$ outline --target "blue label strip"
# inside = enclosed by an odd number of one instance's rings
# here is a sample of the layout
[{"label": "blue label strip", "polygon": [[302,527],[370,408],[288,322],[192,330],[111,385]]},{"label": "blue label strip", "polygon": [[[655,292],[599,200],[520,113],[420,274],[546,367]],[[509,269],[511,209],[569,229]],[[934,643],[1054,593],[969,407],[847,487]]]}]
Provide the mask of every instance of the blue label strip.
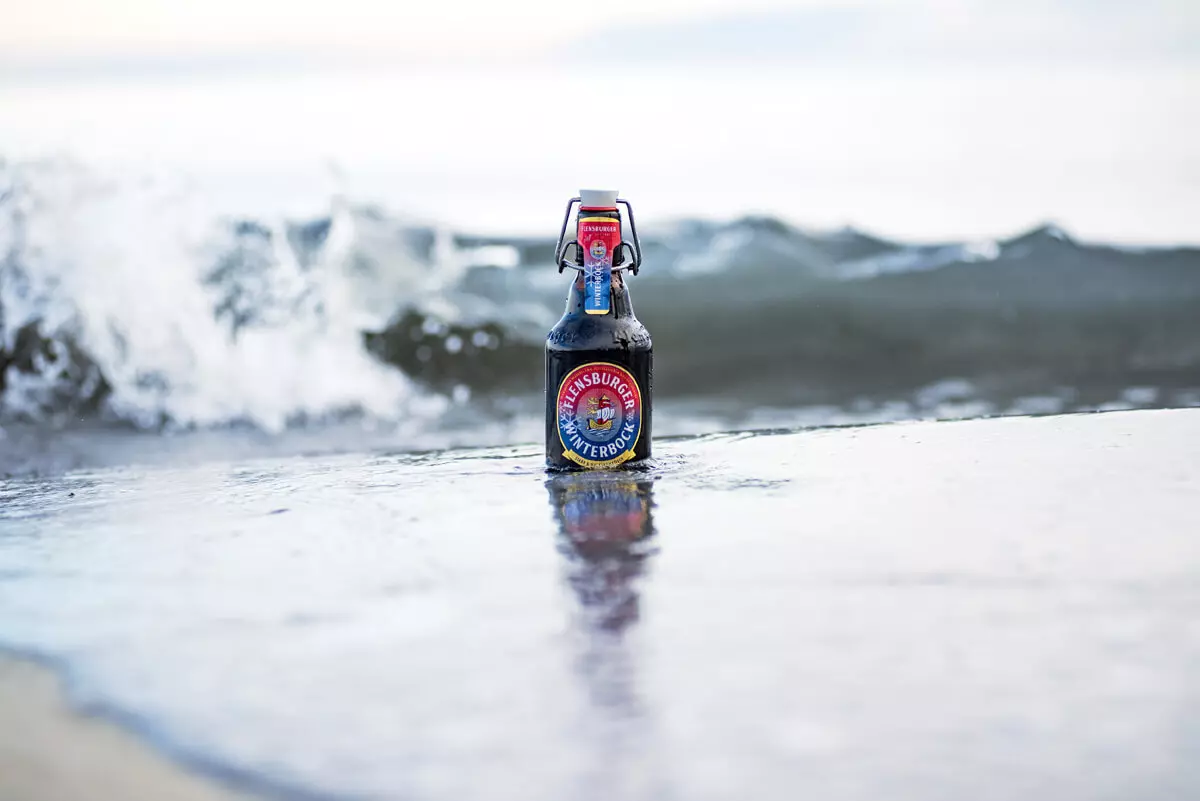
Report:
[{"label": "blue label strip", "polygon": [[593,262],[589,256],[585,260],[585,286],[584,309],[587,314],[607,314],[609,310],[611,291],[611,257]]}]

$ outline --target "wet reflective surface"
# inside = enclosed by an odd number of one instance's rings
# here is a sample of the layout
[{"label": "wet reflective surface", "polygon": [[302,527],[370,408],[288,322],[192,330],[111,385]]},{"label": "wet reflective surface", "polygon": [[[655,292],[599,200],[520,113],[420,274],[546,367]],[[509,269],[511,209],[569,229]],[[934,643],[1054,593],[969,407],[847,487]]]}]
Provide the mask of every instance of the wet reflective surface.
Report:
[{"label": "wet reflective surface", "polygon": [[546,476],[539,449],[448,452],[421,456],[348,456],[112,470],[0,482],[0,646],[43,656],[67,673],[75,702],[114,717],[172,754],[221,777],[296,798],[665,799],[1178,799],[1200,792],[1200,538],[1200,413],[1179,411],[911,425],[658,442],[651,471]]}]

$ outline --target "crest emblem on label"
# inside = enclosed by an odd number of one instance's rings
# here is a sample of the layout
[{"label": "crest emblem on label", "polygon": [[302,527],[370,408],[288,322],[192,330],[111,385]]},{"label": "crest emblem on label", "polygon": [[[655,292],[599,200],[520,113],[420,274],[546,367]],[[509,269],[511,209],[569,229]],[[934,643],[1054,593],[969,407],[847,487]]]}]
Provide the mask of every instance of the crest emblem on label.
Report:
[{"label": "crest emblem on label", "polygon": [[640,388],[630,372],[615,364],[594,361],[571,370],[559,386],[557,397],[557,426],[565,457],[584,467],[597,469],[617,466],[633,457],[642,427],[642,397]]}]

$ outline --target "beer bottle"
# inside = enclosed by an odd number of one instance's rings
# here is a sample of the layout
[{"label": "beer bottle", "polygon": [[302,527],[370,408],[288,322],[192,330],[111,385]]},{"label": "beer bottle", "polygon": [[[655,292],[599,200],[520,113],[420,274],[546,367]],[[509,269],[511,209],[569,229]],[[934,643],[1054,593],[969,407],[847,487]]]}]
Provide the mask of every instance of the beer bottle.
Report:
[{"label": "beer bottle", "polygon": [[[627,283],[627,274],[637,274],[642,259],[631,206],[614,191],[584,190],[568,204],[555,254],[559,272],[569,268],[575,272],[563,316],[546,337],[546,467],[556,470],[605,469],[643,461],[651,455],[652,389],[652,344],[650,334],[634,314]],[[565,242],[573,205],[579,203],[575,240]],[[631,242],[622,240],[621,204],[628,212]],[[574,257],[565,258],[573,246]]]}]

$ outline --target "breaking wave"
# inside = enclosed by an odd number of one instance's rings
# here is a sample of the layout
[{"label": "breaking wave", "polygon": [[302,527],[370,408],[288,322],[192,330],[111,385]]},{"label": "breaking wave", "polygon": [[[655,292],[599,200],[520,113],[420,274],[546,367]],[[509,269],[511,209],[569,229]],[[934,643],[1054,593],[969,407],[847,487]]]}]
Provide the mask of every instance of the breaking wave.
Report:
[{"label": "breaking wave", "polygon": [[[175,178],[116,178],[64,161],[0,164],[0,420],[53,424],[84,418],[150,428],[245,424],[269,431],[353,416],[382,420],[436,420],[458,405],[540,397],[542,337],[560,313],[566,282],[552,267],[553,239],[484,237],[400,217],[335,196],[307,219],[231,218]],[[956,403],[963,412],[1002,409],[1023,398],[1030,409],[1064,410],[1111,403],[1185,405],[1200,400],[1200,251],[1190,248],[1133,250],[1080,243],[1049,225],[1006,240],[915,245],[892,242],[850,229],[815,234],[767,217],[722,222],[685,220],[643,231],[647,267],[632,288],[636,307],[656,337],[658,396],[703,408],[826,407],[837,409]]]}]

